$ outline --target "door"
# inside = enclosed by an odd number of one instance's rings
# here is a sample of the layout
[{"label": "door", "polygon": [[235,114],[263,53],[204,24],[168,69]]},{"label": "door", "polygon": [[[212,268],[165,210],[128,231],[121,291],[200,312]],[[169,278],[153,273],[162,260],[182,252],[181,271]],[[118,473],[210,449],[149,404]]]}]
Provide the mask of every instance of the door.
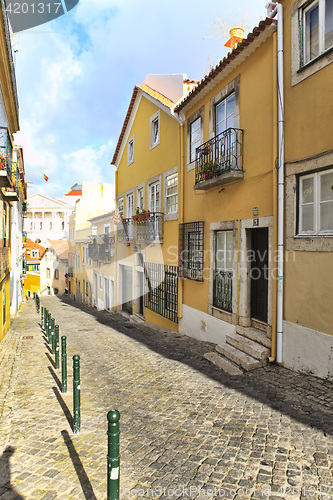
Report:
[{"label": "door", "polygon": [[138,308],[137,313],[143,316],[144,312],[144,273],[140,271],[140,272],[137,273],[138,281],[138,290],[139,294],[138,301]]},{"label": "door", "polygon": [[134,238],[134,223],[133,219],[134,211],[134,194],[132,193],[128,195],[127,196],[127,205],[126,216],[127,220],[128,238],[131,242]]},{"label": "door", "polygon": [[127,266],[122,266],[122,302],[123,302],[122,306],[122,310],[128,313],[128,314],[132,314],[133,313],[132,302],[133,297],[132,290],[133,283],[132,280],[132,268]]},{"label": "door", "polygon": [[106,310],[110,311],[110,296],[109,283],[109,279],[105,277],[104,278],[104,306]]},{"label": "door", "polygon": [[148,232],[150,240],[155,240],[160,233],[159,229],[160,219],[159,215],[160,209],[160,189],[159,182],[156,182],[150,185],[150,207],[151,215],[147,225]]},{"label": "door", "polygon": [[252,229],[252,250],[251,273],[251,318],[267,323],[268,293],[268,228]]}]

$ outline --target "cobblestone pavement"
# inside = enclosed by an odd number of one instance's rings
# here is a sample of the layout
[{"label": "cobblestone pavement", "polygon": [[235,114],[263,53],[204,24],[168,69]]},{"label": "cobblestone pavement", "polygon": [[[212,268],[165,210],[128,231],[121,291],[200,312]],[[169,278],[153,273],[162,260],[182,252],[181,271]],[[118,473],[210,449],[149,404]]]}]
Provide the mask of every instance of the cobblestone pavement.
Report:
[{"label": "cobblestone pavement", "polygon": [[[32,300],[25,304],[13,322],[11,330],[0,344],[1,415],[0,420],[0,499],[44,499],[106,499],[107,411],[116,408],[121,412],[121,499],[142,497],[159,498],[229,498],[238,499],[315,498],[332,499],[333,425],[332,419],[333,383],[294,373],[281,367],[272,365],[241,376],[233,377],[219,370],[202,357],[213,346],[184,336],[128,322],[123,316],[93,309],[56,297],[43,297],[40,303],[48,308],[60,326],[60,335],[67,335],[69,377],[67,394],[61,392],[61,370],[55,370],[53,359],[39,325],[39,318]],[[81,434],[72,434],[72,357],[75,353],[81,356]]]}]

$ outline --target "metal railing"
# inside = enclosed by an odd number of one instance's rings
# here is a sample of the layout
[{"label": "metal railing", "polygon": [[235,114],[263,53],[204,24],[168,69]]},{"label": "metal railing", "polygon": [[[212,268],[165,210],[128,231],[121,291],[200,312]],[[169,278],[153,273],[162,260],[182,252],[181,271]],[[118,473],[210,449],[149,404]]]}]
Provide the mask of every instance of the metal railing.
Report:
[{"label": "metal railing", "polygon": [[163,241],[164,227],[164,214],[161,212],[146,212],[148,213],[136,215],[130,218],[123,218],[121,223],[117,224],[117,240],[124,243],[129,242],[147,243],[155,241],[161,242]]},{"label": "metal railing", "polygon": [[108,234],[104,234],[100,236],[103,240],[103,243],[99,244],[98,247],[98,260],[105,262],[111,262],[111,259],[112,255],[115,245],[115,236],[112,236]]},{"label": "metal railing", "polygon": [[229,128],[223,132],[203,144],[196,149],[195,184],[197,184],[233,171],[239,172],[243,170],[243,130],[234,128]]},{"label": "metal railing", "polygon": [[7,127],[0,127],[0,170],[7,170],[7,175],[11,178],[12,176],[12,150],[13,152],[12,144],[9,132]]},{"label": "metal railing", "polygon": [[213,296],[213,306],[228,312],[232,312],[232,282],[233,272],[231,271],[216,270],[214,273]]}]

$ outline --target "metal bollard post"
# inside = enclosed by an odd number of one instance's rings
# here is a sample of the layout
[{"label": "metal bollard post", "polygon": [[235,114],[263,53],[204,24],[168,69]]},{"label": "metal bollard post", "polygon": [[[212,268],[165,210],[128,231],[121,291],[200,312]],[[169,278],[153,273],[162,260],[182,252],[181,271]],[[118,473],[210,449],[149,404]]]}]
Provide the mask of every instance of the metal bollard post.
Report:
[{"label": "metal bollard post", "polygon": [[51,342],[51,313],[49,313],[48,316],[48,341],[50,345]]},{"label": "metal bollard post", "polygon": [[80,355],[73,355],[73,392],[74,412],[73,410],[74,416],[74,433],[79,433],[80,431],[81,418],[80,411]]},{"label": "metal bollard post", "polygon": [[107,415],[108,423],[108,445],[107,468],[108,472],[107,479],[107,500],[119,500],[119,475],[120,468],[119,445],[119,425],[120,415],[119,411],[115,410],[110,410]]},{"label": "metal bollard post", "polygon": [[41,310],[41,325],[43,325],[44,310],[44,308],[42,305]]},{"label": "metal bollard post", "polygon": [[55,320],[53,317],[51,320],[51,338],[52,350],[52,354],[55,354]]},{"label": "metal bollard post", "polygon": [[59,369],[59,331],[59,325],[55,325],[55,335],[54,333],[55,339],[55,369]]},{"label": "metal bollard post", "polygon": [[61,348],[62,368],[62,393],[67,393],[67,362],[66,341],[66,336],[62,336],[61,339]]},{"label": "metal bollard post", "polygon": [[47,308],[44,308],[44,317],[43,324],[44,330],[46,333],[46,325],[48,312]]}]

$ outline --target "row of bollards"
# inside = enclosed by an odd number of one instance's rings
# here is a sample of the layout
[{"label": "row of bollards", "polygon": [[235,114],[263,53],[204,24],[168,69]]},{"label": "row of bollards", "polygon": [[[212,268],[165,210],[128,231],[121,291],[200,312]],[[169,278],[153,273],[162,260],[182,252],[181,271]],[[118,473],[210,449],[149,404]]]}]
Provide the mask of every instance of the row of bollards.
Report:
[{"label": "row of bollards", "polygon": [[[119,438],[120,433],[119,426],[120,414],[118,410],[112,410],[107,413],[108,427],[107,433],[108,437],[107,472],[107,500],[119,500],[120,467]],[[59,356],[60,352],[59,341],[59,326],[55,322],[47,308],[41,307],[41,324],[47,337],[48,342],[52,347],[52,353],[55,357],[55,368],[59,370]],[[80,355],[73,355],[73,429],[74,433],[79,433],[81,425],[80,390]],[[66,336],[61,336],[61,362],[62,384],[62,393],[67,393],[67,347]],[[37,313],[40,309],[40,303],[36,300]]]},{"label": "row of bollards", "polygon": [[[55,320],[51,315],[47,308],[43,307],[41,309],[41,323],[47,337],[47,340],[51,347],[52,353],[55,357],[55,369],[59,369],[60,365],[59,325],[55,324]],[[74,354],[73,359],[73,421],[74,433],[79,433],[81,425],[80,396],[80,357]],[[67,347],[66,336],[61,336],[61,349],[62,393],[67,393]]]}]

